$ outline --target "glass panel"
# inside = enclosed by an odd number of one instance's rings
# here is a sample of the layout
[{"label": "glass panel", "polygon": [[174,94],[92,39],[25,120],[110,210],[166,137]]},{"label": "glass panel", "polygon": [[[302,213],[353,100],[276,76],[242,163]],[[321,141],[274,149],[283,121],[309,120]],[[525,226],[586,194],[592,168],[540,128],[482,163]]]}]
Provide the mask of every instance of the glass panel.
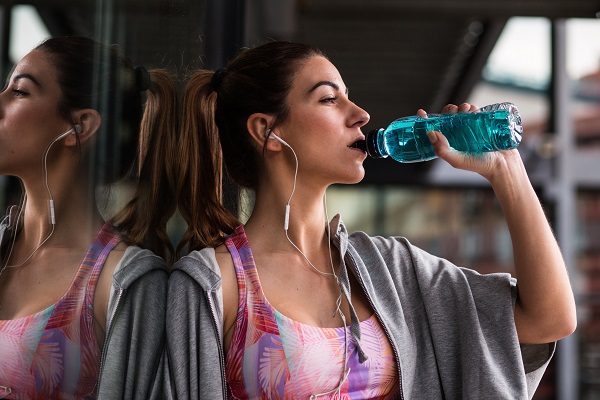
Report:
[{"label": "glass panel", "polygon": [[[506,224],[493,192],[486,187],[457,189],[433,187],[415,187],[334,186],[328,190],[327,199],[330,217],[340,212],[350,232],[360,230],[372,235],[403,235],[419,247],[462,266],[476,269],[482,272],[512,272],[512,251]],[[531,177],[539,183],[547,180],[551,172],[553,151],[548,135],[549,104],[548,91],[551,74],[551,23],[547,18],[518,18],[509,20],[483,71],[483,77],[467,100],[481,106],[502,101],[513,101],[520,109],[525,125],[525,134],[521,148]],[[204,46],[210,41],[198,27],[207,23],[207,2],[193,3],[166,1],[151,7],[161,7],[163,18],[180,21],[174,32],[164,32],[172,41],[161,43],[146,40],[144,33],[149,30],[163,29],[161,24],[153,25],[154,19],[143,11],[123,17],[118,6],[115,13],[111,2],[97,1],[96,34],[113,29],[108,36],[115,37],[137,63],[149,67],[166,65],[185,71],[204,65]],[[581,290],[580,307],[580,352],[581,399],[600,398],[600,218],[600,186],[596,185],[580,193],[577,202],[577,254],[582,280],[576,283]],[[573,109],[576,138],[582,149],[586,150],[600,146],[600,39],[600,20],[571,20],[568,24],[568,71],[573,83]],[[16,62],[50,33],[33,6],[15,5],[12,9],[12,22],[9,35],[9,61]],[[297,27],[290,15],[277,21],[266,12],[264,29],[282,36],[291,35]],[[18,183],[0,175],[0,210],[4,211],[6,204],[18,204]],[[105,212],[109,216],[123,205],[130,195],[130,188],[124,183],[107,192],[110,202]],[[551,366],[534,398],[554,398],[554,370]],[[240,205],[242,220],[246,219],[252,206],[252,195],[244,192]],[[180,237],[184,223],[177,217],[169,226],[172,237]],[[258,17],[248,22],[248,30],[260,24]],[[248,35],[247,43],[259,41]],[[248,3],[249,11],[260,6]]]}]

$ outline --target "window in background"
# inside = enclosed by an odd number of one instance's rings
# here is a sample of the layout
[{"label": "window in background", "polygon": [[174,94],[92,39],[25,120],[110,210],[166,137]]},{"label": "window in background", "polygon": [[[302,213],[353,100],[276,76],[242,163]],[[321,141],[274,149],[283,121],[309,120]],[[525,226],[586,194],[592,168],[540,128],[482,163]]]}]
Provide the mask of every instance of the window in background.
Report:
[{"label": "window in background", "polygon": [[10,61],[15,64],[32,49],[45,39],[50,37],[50,33],[44,24],[34,6],[26,5],[15,5],[12,9],[10,33],[9,52]]},{"label": "window in background", "polygon": [[486,81],[493,82],[509,86],[543,90],[548,88],[550,81],[551,67],[549,62],[551,49],[550,44],[550,22],[547,18],[533,17],[516,17],[509,20],[489,57],[483,72],[483,76]]},{"label": "window in background", "polygon": [[568,21],[566,28],[567,50],[567,72],[572,83],[572,106],[574,130],[576,142],[579,148],[584,151],[600,149],[600,39],[600,20],[593,20],[572,19]]}]

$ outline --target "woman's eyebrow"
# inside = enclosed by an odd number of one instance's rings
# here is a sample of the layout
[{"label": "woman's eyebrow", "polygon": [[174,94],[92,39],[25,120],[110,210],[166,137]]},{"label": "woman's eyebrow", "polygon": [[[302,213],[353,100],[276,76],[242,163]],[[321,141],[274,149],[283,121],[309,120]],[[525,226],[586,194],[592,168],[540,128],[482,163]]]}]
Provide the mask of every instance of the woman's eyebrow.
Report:
[{"label": "woman's eyebrow", "polygon": [[12,81],[15,82],[22,79],[27,79],[33,82],[36,86],[40,87],[41,85],[39,81],[32,75],[27,73],[21,73],[23,74],[19,74],[13,77]]},{"label": "woman's eyebrow", "polygon": [[[333,88],[338,91],[340,90],[340,86],[335,83],[330,81],[319,81],[321,82],[317,82],[308,92],[309,93],[313,92],[315,90],[319,87],[324,85],[329,86]],[[345,93],[348,94],[348,88],[346,88]]]}]

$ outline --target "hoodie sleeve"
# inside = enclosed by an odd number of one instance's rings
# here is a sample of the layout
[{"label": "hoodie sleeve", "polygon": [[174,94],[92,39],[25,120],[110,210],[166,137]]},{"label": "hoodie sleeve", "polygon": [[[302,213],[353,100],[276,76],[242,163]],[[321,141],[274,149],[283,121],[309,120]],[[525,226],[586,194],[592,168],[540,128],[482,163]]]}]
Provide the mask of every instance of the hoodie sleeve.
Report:
[{"label": "hoodie sleeve", "polygon": [[367,291],[372,297],[384,326],[388,326],[399,353],[399,359],[403,366],[402,375],[403,390],[406,397],[438,398],[485,399],[531,399],[554,351],[555,343],[520,345],[514,323],[514,304],[516,297],[516,281],[507,273],[481,274],[473,270],[456,266],[449,261],[432,255],[412,245],[404,238],[370,237],[363,233],[354,233],[351,238],[351,252]]}]

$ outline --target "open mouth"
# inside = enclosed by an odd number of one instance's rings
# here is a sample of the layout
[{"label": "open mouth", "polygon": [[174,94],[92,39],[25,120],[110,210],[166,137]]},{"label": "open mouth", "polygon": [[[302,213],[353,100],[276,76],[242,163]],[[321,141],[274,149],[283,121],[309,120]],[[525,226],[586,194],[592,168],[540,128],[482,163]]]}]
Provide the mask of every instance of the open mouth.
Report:
[{"label": "open mouth", "polygon": [[359,150],[365,151],[367,150],[366,145],[366,140],[362,139],[360,139],[350,145],[349,147],[354,148],[361,149]]}]

